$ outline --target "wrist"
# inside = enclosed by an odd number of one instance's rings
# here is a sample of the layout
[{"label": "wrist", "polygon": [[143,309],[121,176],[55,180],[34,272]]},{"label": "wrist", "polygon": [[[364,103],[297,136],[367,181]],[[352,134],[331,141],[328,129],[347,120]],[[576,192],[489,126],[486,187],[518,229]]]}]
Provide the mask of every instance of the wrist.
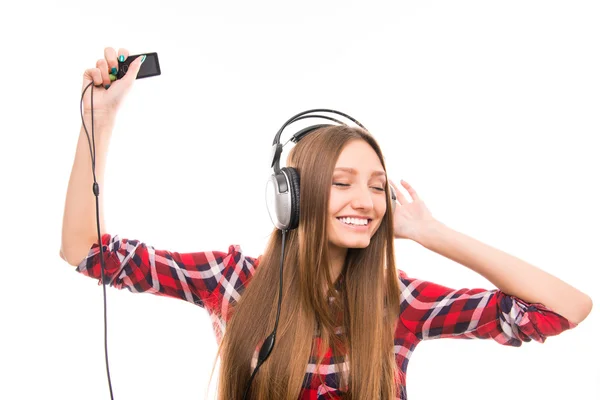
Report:
[{"label": "wrist", "polygon": [[[93,125],[94,131],[101,130],[112,130],[115,122],[115,117],[114,113],[106,112],[94,111],[93,120]],[[84,112],[83,117],[82,126],[82,130],[84,130],[83,125],[85,122],[85,127],[90,135],[92,131],[92,116],[91,112]]]},{"label": "wrist", "polygon": [[415,230],[412,239],[413,240],[421,245],[426,248],[430,248],[435,239],[445,232],[443,231],[449,228],[442,223],[437,220],[433,220],[422,223],[419,228],[420,229]]}]

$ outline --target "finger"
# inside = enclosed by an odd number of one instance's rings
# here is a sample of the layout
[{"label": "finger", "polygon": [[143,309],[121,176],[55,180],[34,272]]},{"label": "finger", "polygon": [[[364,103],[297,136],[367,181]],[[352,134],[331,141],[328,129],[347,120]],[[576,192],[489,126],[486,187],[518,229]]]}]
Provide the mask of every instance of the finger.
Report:
[{"label": "finger", "polygon": [[123,48],[119,48],[118,53],[119,57],[119,61],[123,62],[124,61],[129,57],[129,52],[127,49]]},{"label": "finger", "polygon": [[100,70],[103,84],[105,88],[109,87],[111,82],[109,76],[109,72],[107,63],[105,59],[99,59],[96,64],[96,67]]},{"label": "finger", "polygon": [[101,71],[97,68],[89,68],[91,69],[87,69],[84,73],[84,86],[88,86],[86,85],[93,81],[94,85],[95,86],[99,86],[103,84],[103,81]]},{"label": "finger", "polygon": [[403,205],[407,204],[409,203],[404,196],[397,186],[395,185],[393,181],[389,180],[390,184],[392,185],[395,190],[397,199],[400,204]]},{"label": "finger", "polygon": [[145,56],[141,55],[135,58],[129,65],[129,67],[125,75],[122,79],[123,80],[130,84],[136,79],[142,63],[145,59]]},{"label": "finger", "polygon": [[108,66],[110,72],[109,73],[116,77],[118,72],[118,64],[117,55],[116,51],[112,48],[108,47],[104,49],[104,56]]},{"label": "finger", "polygon": [[401,179],[401,182],[402,184],[411,196],[413,200],[418,200],[419,198],[419,197],[416,192],[409,183]]}]

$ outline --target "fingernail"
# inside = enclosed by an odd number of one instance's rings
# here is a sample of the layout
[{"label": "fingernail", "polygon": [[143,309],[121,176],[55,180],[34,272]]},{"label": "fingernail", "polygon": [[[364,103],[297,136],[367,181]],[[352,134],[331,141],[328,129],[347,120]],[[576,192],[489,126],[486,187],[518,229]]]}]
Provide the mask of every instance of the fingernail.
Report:
[{"label": "fingernail", "polygon": [[118,78],[114,75],[112,74],[109,74],[110,81],[112,82],[116,80]]},{"label": "fingernail", "polygon": [[125,60],[125,59],[124,55],[120,55],[119,57],[119,61],[122,62],[126,61]]},{"label": "fingernail", "polygon": [[112,67],[111,71],[111,75],[112,74],[116,76],[118,71],[116,67]]},{"label": "fingernail", "polygon": [[106,86],[105,84],[105,89],[109,89],[110,85],[111,84],[107,84]]},{"label": "fingernail", "polygon": [[146,57],[146,55],[143,55],[141,59],[141,63],[143,63],[145,61]]}]

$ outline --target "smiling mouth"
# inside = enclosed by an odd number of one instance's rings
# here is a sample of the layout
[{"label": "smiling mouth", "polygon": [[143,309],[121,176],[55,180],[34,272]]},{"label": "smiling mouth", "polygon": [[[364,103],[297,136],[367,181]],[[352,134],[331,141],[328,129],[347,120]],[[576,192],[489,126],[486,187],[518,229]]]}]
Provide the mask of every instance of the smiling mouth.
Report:
[{"label": "smiling mouth", "polygon": [[355,218],[341,217],[339,217],[335,218],[343,224],[352,227],[368,227],[370,224],[372,220],[370,219]]}]

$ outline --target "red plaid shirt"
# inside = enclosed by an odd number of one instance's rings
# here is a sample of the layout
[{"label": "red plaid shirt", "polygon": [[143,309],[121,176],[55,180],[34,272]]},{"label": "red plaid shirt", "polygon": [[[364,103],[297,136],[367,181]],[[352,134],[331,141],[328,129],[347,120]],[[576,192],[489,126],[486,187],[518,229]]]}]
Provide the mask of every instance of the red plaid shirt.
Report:
[{"label": "red plaid shirt", "polygon": [[[577,325],[540,304],[529,304],[520,299],[497,290],[471,289],[451,289],[437,284],[408,277],[403,271],[397,270],[401,293],[401,312],[396,327],[394,353],[401,373],[398,378],[398,388],[397,399],[406,399],[405,376],[409,360],[415,348],[422,340],[440,338],[469,338],[492,339],[503,345],[518,346],[533,339],[543,343],[548,336],[556,335]],[[208,252],[180,253],[156,249],[136,240],[123,239],[105,233],[102,237],[105,265],[105,279],[107,284],[119,289],[126,288],[135,293],[145,292],[182,299],[208,310],[218,343],[222,338],[228,316],[229,306],[233,299],[238,301],[247,281],[254,273],[258,265],[258,259],[244,255],[239,246],[230,246],[227,252]],[[345,374],[349,373],[347,363],[338,364],[332,357],[324,359],[324,364],[316,371],[316,360],[311,358],[308,363],[302,391],[298,397],[302,400],[341,399],[345,388],[338,388],[335,371],[340,370]],[[78,272],[97,279],[101,277],[99,246],[94,243],[87,257],[76,267]],[[316,331],[315,348],[320,344]]]}]

